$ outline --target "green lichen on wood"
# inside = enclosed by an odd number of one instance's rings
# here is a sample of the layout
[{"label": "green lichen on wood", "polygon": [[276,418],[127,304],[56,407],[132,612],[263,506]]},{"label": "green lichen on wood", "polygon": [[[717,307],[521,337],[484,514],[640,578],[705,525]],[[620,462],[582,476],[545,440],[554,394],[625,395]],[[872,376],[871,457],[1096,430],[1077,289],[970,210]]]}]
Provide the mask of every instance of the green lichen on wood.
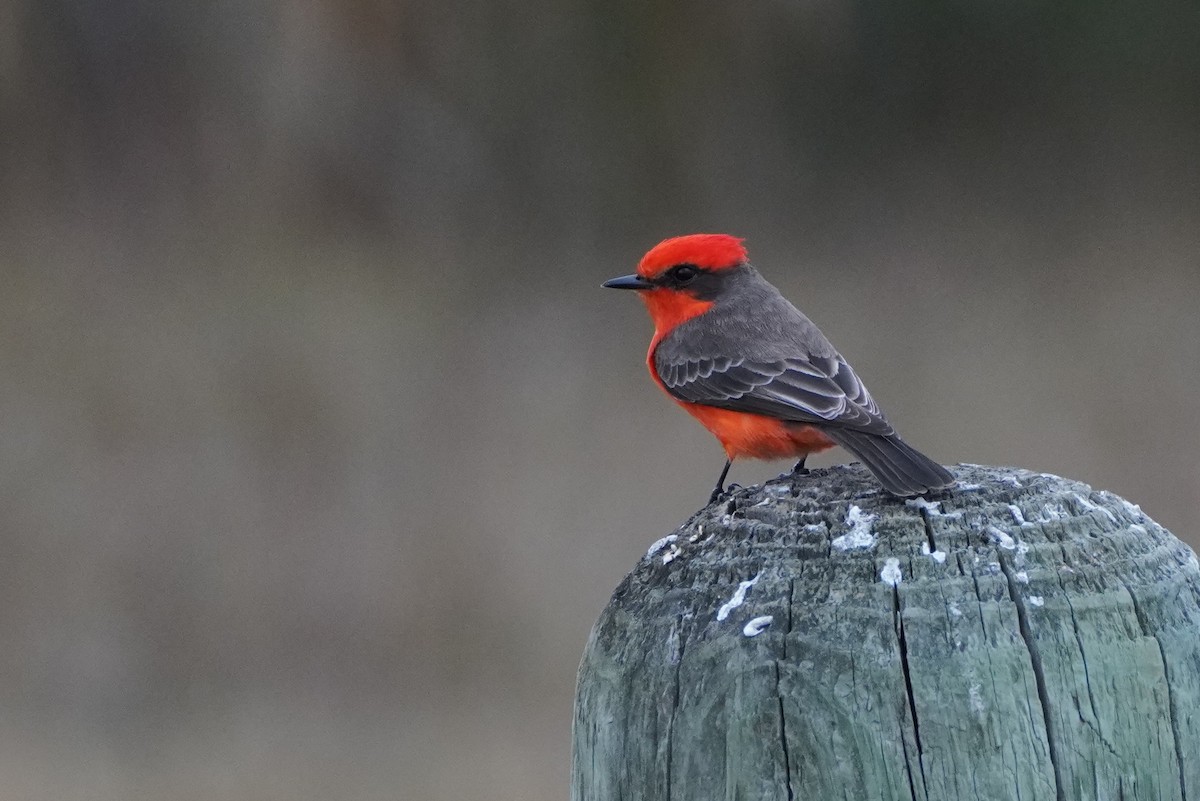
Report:
[{"label": "green lichen on wood", "polygon": [[864,471],[852,465],[773,481],[702,510],[644,559],[617,589],[591,634],[580,669],[574,731],[573,800],[681,801],[779,799],[1046,801],[1200,799],[1200,566],[1191,550],[1126,501],[1076,482],[1020,470],[959,466],[957,488],[927,503],[887,497]]}]

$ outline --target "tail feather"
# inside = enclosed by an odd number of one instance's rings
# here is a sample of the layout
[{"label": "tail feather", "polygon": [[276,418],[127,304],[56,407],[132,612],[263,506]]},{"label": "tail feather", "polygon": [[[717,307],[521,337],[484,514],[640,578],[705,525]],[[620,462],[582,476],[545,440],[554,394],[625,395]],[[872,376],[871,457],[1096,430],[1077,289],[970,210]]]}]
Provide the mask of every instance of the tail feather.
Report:
[{"label": "tail feather", "polygon": [[898,452],[889,448],[879,440],[867,438],[859,445],[859,449],[856,453],[881,481],[885,488],[894,494],[908,496],[925,491],[924,486],[909,473],[915,472],[910,468],[908,461]]},{"label": "tail feather", "polygon": [[910,446],[895,435],[883,436],[844,429],[828,428],[822,430],[839,445],[859,458],[872,472],[888,492],[903,497],[918,495],[952,486],[955,480],[945,468]]}]

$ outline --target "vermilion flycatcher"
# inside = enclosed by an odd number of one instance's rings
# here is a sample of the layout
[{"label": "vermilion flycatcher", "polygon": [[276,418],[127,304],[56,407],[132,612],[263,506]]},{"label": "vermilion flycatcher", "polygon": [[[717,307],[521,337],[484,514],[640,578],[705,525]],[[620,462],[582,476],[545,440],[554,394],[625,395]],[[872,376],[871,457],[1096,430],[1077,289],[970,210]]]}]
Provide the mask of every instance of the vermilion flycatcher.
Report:
[{"label": "vermilion flycatcher", "polygon": [[668,239],[655,246],[640,261],[636,273],[606,281],[603,287],[638,290],[656,326],[647,357],[650,373],[661,388],[719,439],[728,457],[709,502],[719,498],[732,460],[742,456],[762,459],[801,457],[795,469],[802,470],[806,456],[839,445],[857,456],[892,495],[913,496],[952,486],[954,479],[948,471],[901,440],[847,362],[818,329],[751,266],[741,239],[720,234],[699,234]]}]

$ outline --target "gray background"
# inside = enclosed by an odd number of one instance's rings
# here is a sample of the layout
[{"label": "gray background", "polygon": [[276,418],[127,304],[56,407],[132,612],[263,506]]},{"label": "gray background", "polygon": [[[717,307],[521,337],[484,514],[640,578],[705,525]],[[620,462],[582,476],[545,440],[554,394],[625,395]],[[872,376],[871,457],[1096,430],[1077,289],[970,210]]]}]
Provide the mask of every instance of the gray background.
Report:
[{"label": "gray background", "polygon": [[[1200,375],[1200,15],[1189,2],[689,2],[231,2],[0,0],[0,538],[0,795],[16,799],[561,799],[566,795],[573,673],[590,625],[625,570],[705,499],[723,459],[716,442],[654,389],[642,363],[651,327],[635,298],[598,289],[666,235],[721,230],[747,237],[753,259],[845,352],[906,438],[942,461],[1013,464],[1069,476],[1124,495],[1194,545],[1200,525]],[[787,465],[737,464],[733,480],[759,482]]]}]

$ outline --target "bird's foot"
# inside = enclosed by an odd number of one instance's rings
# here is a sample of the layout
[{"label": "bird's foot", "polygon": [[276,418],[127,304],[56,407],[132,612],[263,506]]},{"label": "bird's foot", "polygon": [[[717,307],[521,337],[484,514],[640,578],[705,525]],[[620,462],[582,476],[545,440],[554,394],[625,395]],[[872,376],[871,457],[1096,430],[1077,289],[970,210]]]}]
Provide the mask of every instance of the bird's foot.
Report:
[{"label": "bird's foot", "polygon": [[798,461],[793,469],[793,474],[803,476],[808,475],[810,471],[805,466],[807,455]]},{"label": "bird's foot", "polygon": [[736,493],[745,488],[736,483],[731,483],[724,487],[718,487],[714,489],[707,503],[712,504],[720,500],[732,497]]},{"label": "bird's foot", "polygon": [[[724,483],[732,463],[732,457],[726,460],[717,482],[709,500],[709,504],[714,503],[725,494]],[[729,485],[732,487],[737,485]]]}]

